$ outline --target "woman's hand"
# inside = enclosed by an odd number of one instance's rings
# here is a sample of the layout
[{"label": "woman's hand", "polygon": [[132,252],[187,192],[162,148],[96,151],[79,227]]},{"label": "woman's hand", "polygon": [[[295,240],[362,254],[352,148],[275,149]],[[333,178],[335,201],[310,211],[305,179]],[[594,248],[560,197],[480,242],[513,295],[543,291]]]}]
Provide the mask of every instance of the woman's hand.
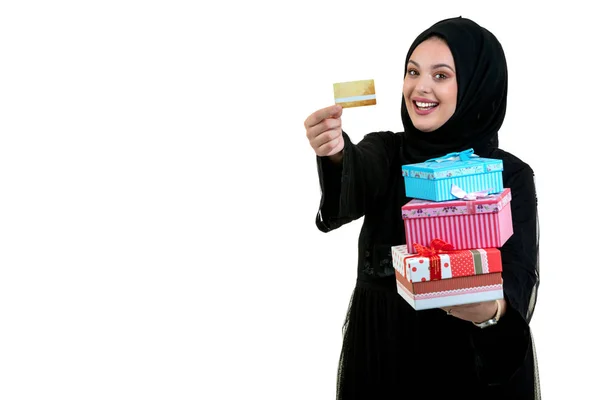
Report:
[{"label": "woman's hand", "polygon": [[[448,314],[463,320],[478,323],[486,321],[494,317],[497,311],[497,304],[495,300],[493,301],[484,302],[441,308],[448,313]],[[506,311],[507,304],[504,299],[500,299],[501,313],[500,318]]]},{"label": "woman's hand", "polygon": [[314,112],[307,118],[304,124],[306,130],[306,134],[311,146],[317,155],[323,157],[327,156],[331,158],[335,161],[341,160],[342,154],[344,147],[344,140],[342,134],[342,124],[341,117],[343,109],[340,105],[334,105]]}]

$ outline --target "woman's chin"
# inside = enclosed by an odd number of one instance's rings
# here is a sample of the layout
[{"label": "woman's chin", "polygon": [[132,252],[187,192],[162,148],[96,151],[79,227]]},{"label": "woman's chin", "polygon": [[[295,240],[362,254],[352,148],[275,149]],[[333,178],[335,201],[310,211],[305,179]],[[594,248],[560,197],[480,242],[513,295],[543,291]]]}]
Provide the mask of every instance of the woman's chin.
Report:
[{"label": "woman's chin", "polygon": [[412,124],[416,127],[415,128],[422,132],[432,132],[439,128],[437,126],[429,124],[416,124],[418,125]]}]

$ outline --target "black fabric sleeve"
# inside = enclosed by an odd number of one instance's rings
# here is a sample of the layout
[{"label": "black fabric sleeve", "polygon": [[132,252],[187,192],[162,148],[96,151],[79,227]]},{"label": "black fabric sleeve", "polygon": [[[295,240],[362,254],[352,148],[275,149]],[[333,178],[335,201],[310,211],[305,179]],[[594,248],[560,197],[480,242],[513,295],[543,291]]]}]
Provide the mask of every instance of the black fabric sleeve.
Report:
[{"label": "black fabric sleeve", "polygon": [[511,176],[505,183],[505,187],[511,188],[511,207],[514,234],[500,250],[503,263],[503,287],[508,309],[497,325],[483,329],[472,326],[472,342],[475,352],[478,372],[483,380],[490,385],[499,385],[510,384],[511,380],[522,379],[521,370],[526,367],[524,363],[532,361],[532,348],[529,323],[533,310],[538,282],[538,259],[537,202],[533,172],[527,165]]},{"label": "black fabric sleeve", "polygon": [[389,180],[391,164],[394,152],[394,132],[376,132],[365,135],[358,144],[354,144],[346,133],[342,132],[345,142],[343,153],[343,160],[341,164],[335,164],[326,157],[317,157],[317,163],[321,192],[321,200],[316,219],[316,226],[323,232],[328,232],[363,216],[374,203],[377,197],[385,191]]},{"label": "black fabric sleeve", "polygon": [[539,278],[538,273],[538,262],[537,199],[533,171],[526,165],[522,170],[510,177],[505,184],[511,189],[512,198],[511,206],[514,234],[501,249],[503,264],[504,291],[506,299],[512,308],[514,308],[527,324],[530,320],[535,302],[534,298]]}]

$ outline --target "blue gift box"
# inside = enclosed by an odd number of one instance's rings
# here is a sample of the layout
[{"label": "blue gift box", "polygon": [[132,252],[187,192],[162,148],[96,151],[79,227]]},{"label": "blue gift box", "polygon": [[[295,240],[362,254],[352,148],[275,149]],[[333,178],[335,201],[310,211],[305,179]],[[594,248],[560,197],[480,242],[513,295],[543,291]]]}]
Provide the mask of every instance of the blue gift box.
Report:
[{"label": "blue gift box", "polygon": [[422,163],[402,165],[402,174],[405,180],[406,196],[408,197],[433,201],[441,201],[456,200],[456,196],[452,194],[452,185],[456,186],[468,193],[486,191],[491,194],[502,192],[504,188],[502,179],[503,163],[501,159],[482,158],[474,154],[473,148],[457,153],[450,153],[442,157],[431,159]]}]

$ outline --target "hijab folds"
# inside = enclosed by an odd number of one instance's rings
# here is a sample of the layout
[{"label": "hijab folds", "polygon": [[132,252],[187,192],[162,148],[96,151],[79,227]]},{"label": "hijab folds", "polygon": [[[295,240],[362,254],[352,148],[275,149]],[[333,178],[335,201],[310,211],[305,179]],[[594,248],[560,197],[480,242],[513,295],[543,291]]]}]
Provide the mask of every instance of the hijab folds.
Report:
[{"label": "hijab folds", "polygon": [[469,19],[457,17],[438,22],[420,34],[411,45],[405,60],[405,75],[410,57],[417,46],[424,41],[433,36],[441,37],[450,48],[456,68],[458,90],[456,112],[443,126],[432,132],[422,132],[414,127],[408,114],[406,102],[402,98],[401,115],[406,136],[403,149],[404,163],[420,162],[452,152],[473,148],[476,154],[483,157],[487,156],[494,148],[498,147],[498,132],[503,122],[506,110],[507,98],[507,64],[501,44],[492,33]]}]

